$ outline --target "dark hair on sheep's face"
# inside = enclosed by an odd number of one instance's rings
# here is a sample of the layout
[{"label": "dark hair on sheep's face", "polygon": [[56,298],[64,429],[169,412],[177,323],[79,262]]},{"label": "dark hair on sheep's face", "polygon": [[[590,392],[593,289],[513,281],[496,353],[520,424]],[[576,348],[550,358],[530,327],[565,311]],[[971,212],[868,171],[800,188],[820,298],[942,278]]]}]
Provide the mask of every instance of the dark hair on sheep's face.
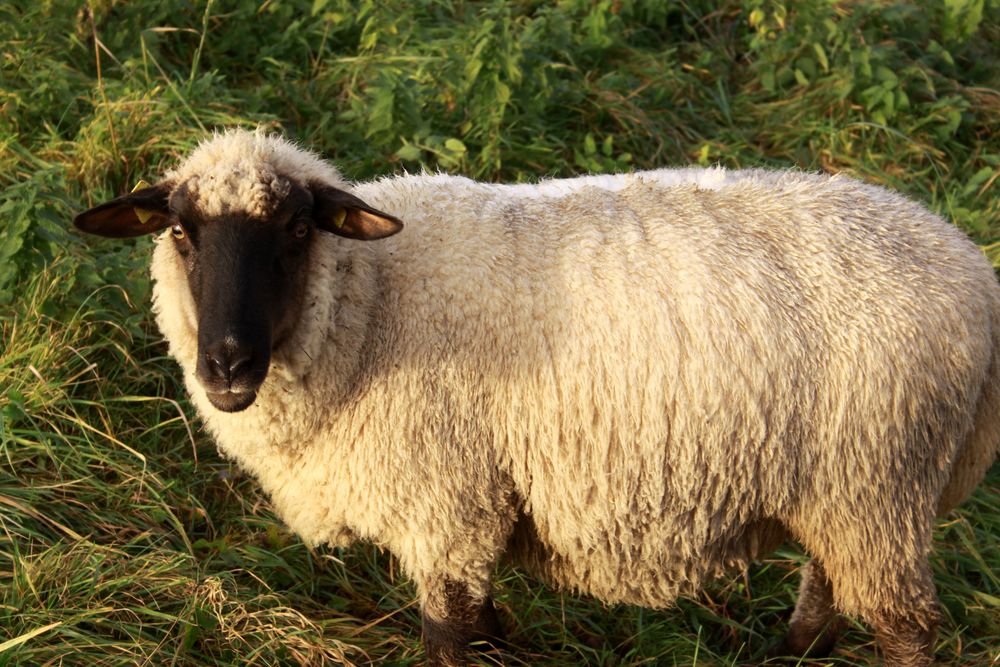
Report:
[{"label": "dark hair on sheep's face", "polygon": [[292,184],[286,197],[265,220],[235,212],[207,218],[190,199],[185,185],[162,183],[110,201],[78,215],[73,223],[85,232],[116,238],[135,236],[169,227],[173,242],[184,263],[198,319],[198,356],[196,374],[214,407],[225,412],[238,412],[252,405],[268,371],[272,351],[289,338],[299,314],[307,276],[309,247],[317,230],[359,240],[381,239],[401,231],[402,223],[392,216],[378,211],[351,194],[329,186],[302,187]]}]

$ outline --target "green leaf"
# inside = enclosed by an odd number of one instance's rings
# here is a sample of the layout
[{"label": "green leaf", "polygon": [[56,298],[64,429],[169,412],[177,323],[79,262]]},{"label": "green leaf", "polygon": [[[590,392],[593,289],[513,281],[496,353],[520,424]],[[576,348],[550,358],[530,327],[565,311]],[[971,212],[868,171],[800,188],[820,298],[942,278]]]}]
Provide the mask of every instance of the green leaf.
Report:
[{"label": "green leaf", "polygon": [[866,110],[870,111],[875,108],[881,99],[882,95],[884,91],[882,87],[878,85],[874,85],[865,89],[859,93],[860,101],[865,105]]},{"label": "green leaf", "polygon": [[875,70],[875,78],[882,82],[883,87],[892,88],[898,84],[899,79],[895,72],[886,66],[880,65]]},{"label": "green leaf", "polygon": [[827,40],[830,41],[842,34],[836,22],[829,18],[825,18],[822,25],[826,28],[827,34]]},{"label": "green leaf", "polygon": [[997,597],[978,590],[973,590],[973,595],[982,602],[992,607],[1000,608],[1000,597]]},{"label": "green leaf", "polygon": [[829,72],[829,64],[826,53],[823,47],[818,43],[813,43],[813,48],[816,53],[819,62],[824,72]]},{"label": "green leaf", "polygon": [[368,50],[373,49],[379,39],[378,24],[374,17],[370,17],[366,22],[359,43],[360,50]]},{"label": "green leaf", "polygon": [[454,138],[448,138],[444,143],[446,149],[454,153],[465,153],[467,149],[464,143],[458,139]]},{"label": "green leaf", "polygon": [[472,58],[467,61],[464,70],[465,84],[467,88],[472,86],[477,78],[483,66],[483,61],[478,58]]},{"label": "green leaf", "polygon": [[952,136],[960,126],[962,118],[961,113],[958,109],[950,109],[947,114],[948,121],[947,125],[948,133]]},{"label": "green leaf", "polygon": [[420,149],[415,144],[405,144],[395,152],[400,159],[408,161],[416,161],[420,160],[422,153]]},{"label": "green leaf", "polygon": [[882,108],[887,118],[892,118],[895,114],[895,96],[894,91],[885,89],[881,97]]},{"label": "green leaf", "polygon": [[972,194],[977,190],[992,177],[994,173],[994,169],[988,166],[986,166],[978,170],[967,182],[963,190],[963,194],[968,195]]},{"label": "green leaf", "polygon": [[926,48],[927,52],[940,58],[949,65],[954,66],[954,60],[948,49],[935,40],[930,40]]},{"label": "green leaf", "polygon": [[497,103],[501,106],[505,106],[511,99],[511,88],[505,83],[497,79],[495,82],[495,90]]},{"label": "green leaf", "polygon": [[711,148],[709,144],[705,143],[700,147],[698,155],[698,161],[699,165],[704,166],[708,165],[710,158],[710,152]]},{"label": "green leaf", "polygon": [[817,75],[817,69],[816,62],[810,57],[806,56],[798,59],[796,63],[797,67],[803,72],[808,80],[814,80]]}]

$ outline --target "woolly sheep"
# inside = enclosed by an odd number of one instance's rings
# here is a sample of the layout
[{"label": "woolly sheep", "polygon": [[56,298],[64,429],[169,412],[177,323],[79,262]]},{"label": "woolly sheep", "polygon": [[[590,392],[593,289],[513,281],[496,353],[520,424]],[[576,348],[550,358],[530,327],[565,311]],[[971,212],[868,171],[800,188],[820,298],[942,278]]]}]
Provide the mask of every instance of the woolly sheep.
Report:
[{"label": "woolly sheep", "polygon": [[162,230],[152,260],[155,317],[183,371],[191,399],[224,453],[257,478],[285,522],[308,544],[370,541],[392,551],[419,591],[429,663],[462,664],[470,639],[502,635],[489,595],[493,568],[503,556],[550,583],[613,602],[659,607],[795,537],[811,555],[782,652],[828,651],[837,637],[839,612],[858,616],[875,629],[887,665],[931,665],[939,613],[928,557],[934,520],[965,498],[984,475],[1000,444],[1000,289],[986,259],[957,229],[900,195],[843,177],[760,170],[682,169],[545,181],[535,185],[493,185],[447,175],[404,175],[353,185],[315,155],[264,132],[228,131],[208,139],[157,184],[80,214],[75,222],[83,231],[121,237]]}]

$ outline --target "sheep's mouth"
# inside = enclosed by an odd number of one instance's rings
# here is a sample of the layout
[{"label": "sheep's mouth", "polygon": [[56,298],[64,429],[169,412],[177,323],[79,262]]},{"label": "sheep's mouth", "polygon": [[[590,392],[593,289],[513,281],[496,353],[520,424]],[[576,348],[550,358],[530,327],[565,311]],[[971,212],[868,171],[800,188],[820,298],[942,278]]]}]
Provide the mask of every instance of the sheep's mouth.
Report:
[{"label": "sheep's mouth", "polygon": [[217,409],[224,412],[231,413],[243,411],[249,407],[255,402],[257,395],[257,391],[247,391],[241,392],[228,391],[219,393],[206,392],[207,397],[213,406]]}]

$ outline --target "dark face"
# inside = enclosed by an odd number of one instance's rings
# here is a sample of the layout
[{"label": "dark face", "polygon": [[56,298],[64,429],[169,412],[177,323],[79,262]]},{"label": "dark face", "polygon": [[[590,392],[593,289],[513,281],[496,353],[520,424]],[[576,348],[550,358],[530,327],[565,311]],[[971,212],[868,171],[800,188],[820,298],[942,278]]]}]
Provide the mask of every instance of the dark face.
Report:
[{"label": "dark face", "polygon": [[403,229],[398,219],[374,209],[349,193],[328,186],[304,187],[292,184],[288,195],[265,220],[238,213],[207,217],[193,204],[183,184],[175,189],[168,183],[154,186],[103,204],[77,216],[75,225],[86,232],[113,237],[126,237],[169,228],[170,240],[182,259],[197,312],[198,334],[197,376],[214,408],[227,412],[238,412],[252,405],[267,375],[272,353],[291,336],[298,319],[308,278],[309,256],[317,234],[328,233],[360,240],[382,239]]},{"label": "dark face", "polygon": [[288,338],[299,312],[306,281],[307,259],[317,225],[312,217],[313,197],[308,190],[294,185],[283,203],[265,221],[237,214],[205,219],[196,207],[190,205],[182,187],[171,196],[170,205],[176,221],[170,228],[171,241],[184,262],[198,317],[198,356],[196,374],[215,408],[228,412],[242,411],[254,402],[257,391],[267,375],[272,351]]}]

